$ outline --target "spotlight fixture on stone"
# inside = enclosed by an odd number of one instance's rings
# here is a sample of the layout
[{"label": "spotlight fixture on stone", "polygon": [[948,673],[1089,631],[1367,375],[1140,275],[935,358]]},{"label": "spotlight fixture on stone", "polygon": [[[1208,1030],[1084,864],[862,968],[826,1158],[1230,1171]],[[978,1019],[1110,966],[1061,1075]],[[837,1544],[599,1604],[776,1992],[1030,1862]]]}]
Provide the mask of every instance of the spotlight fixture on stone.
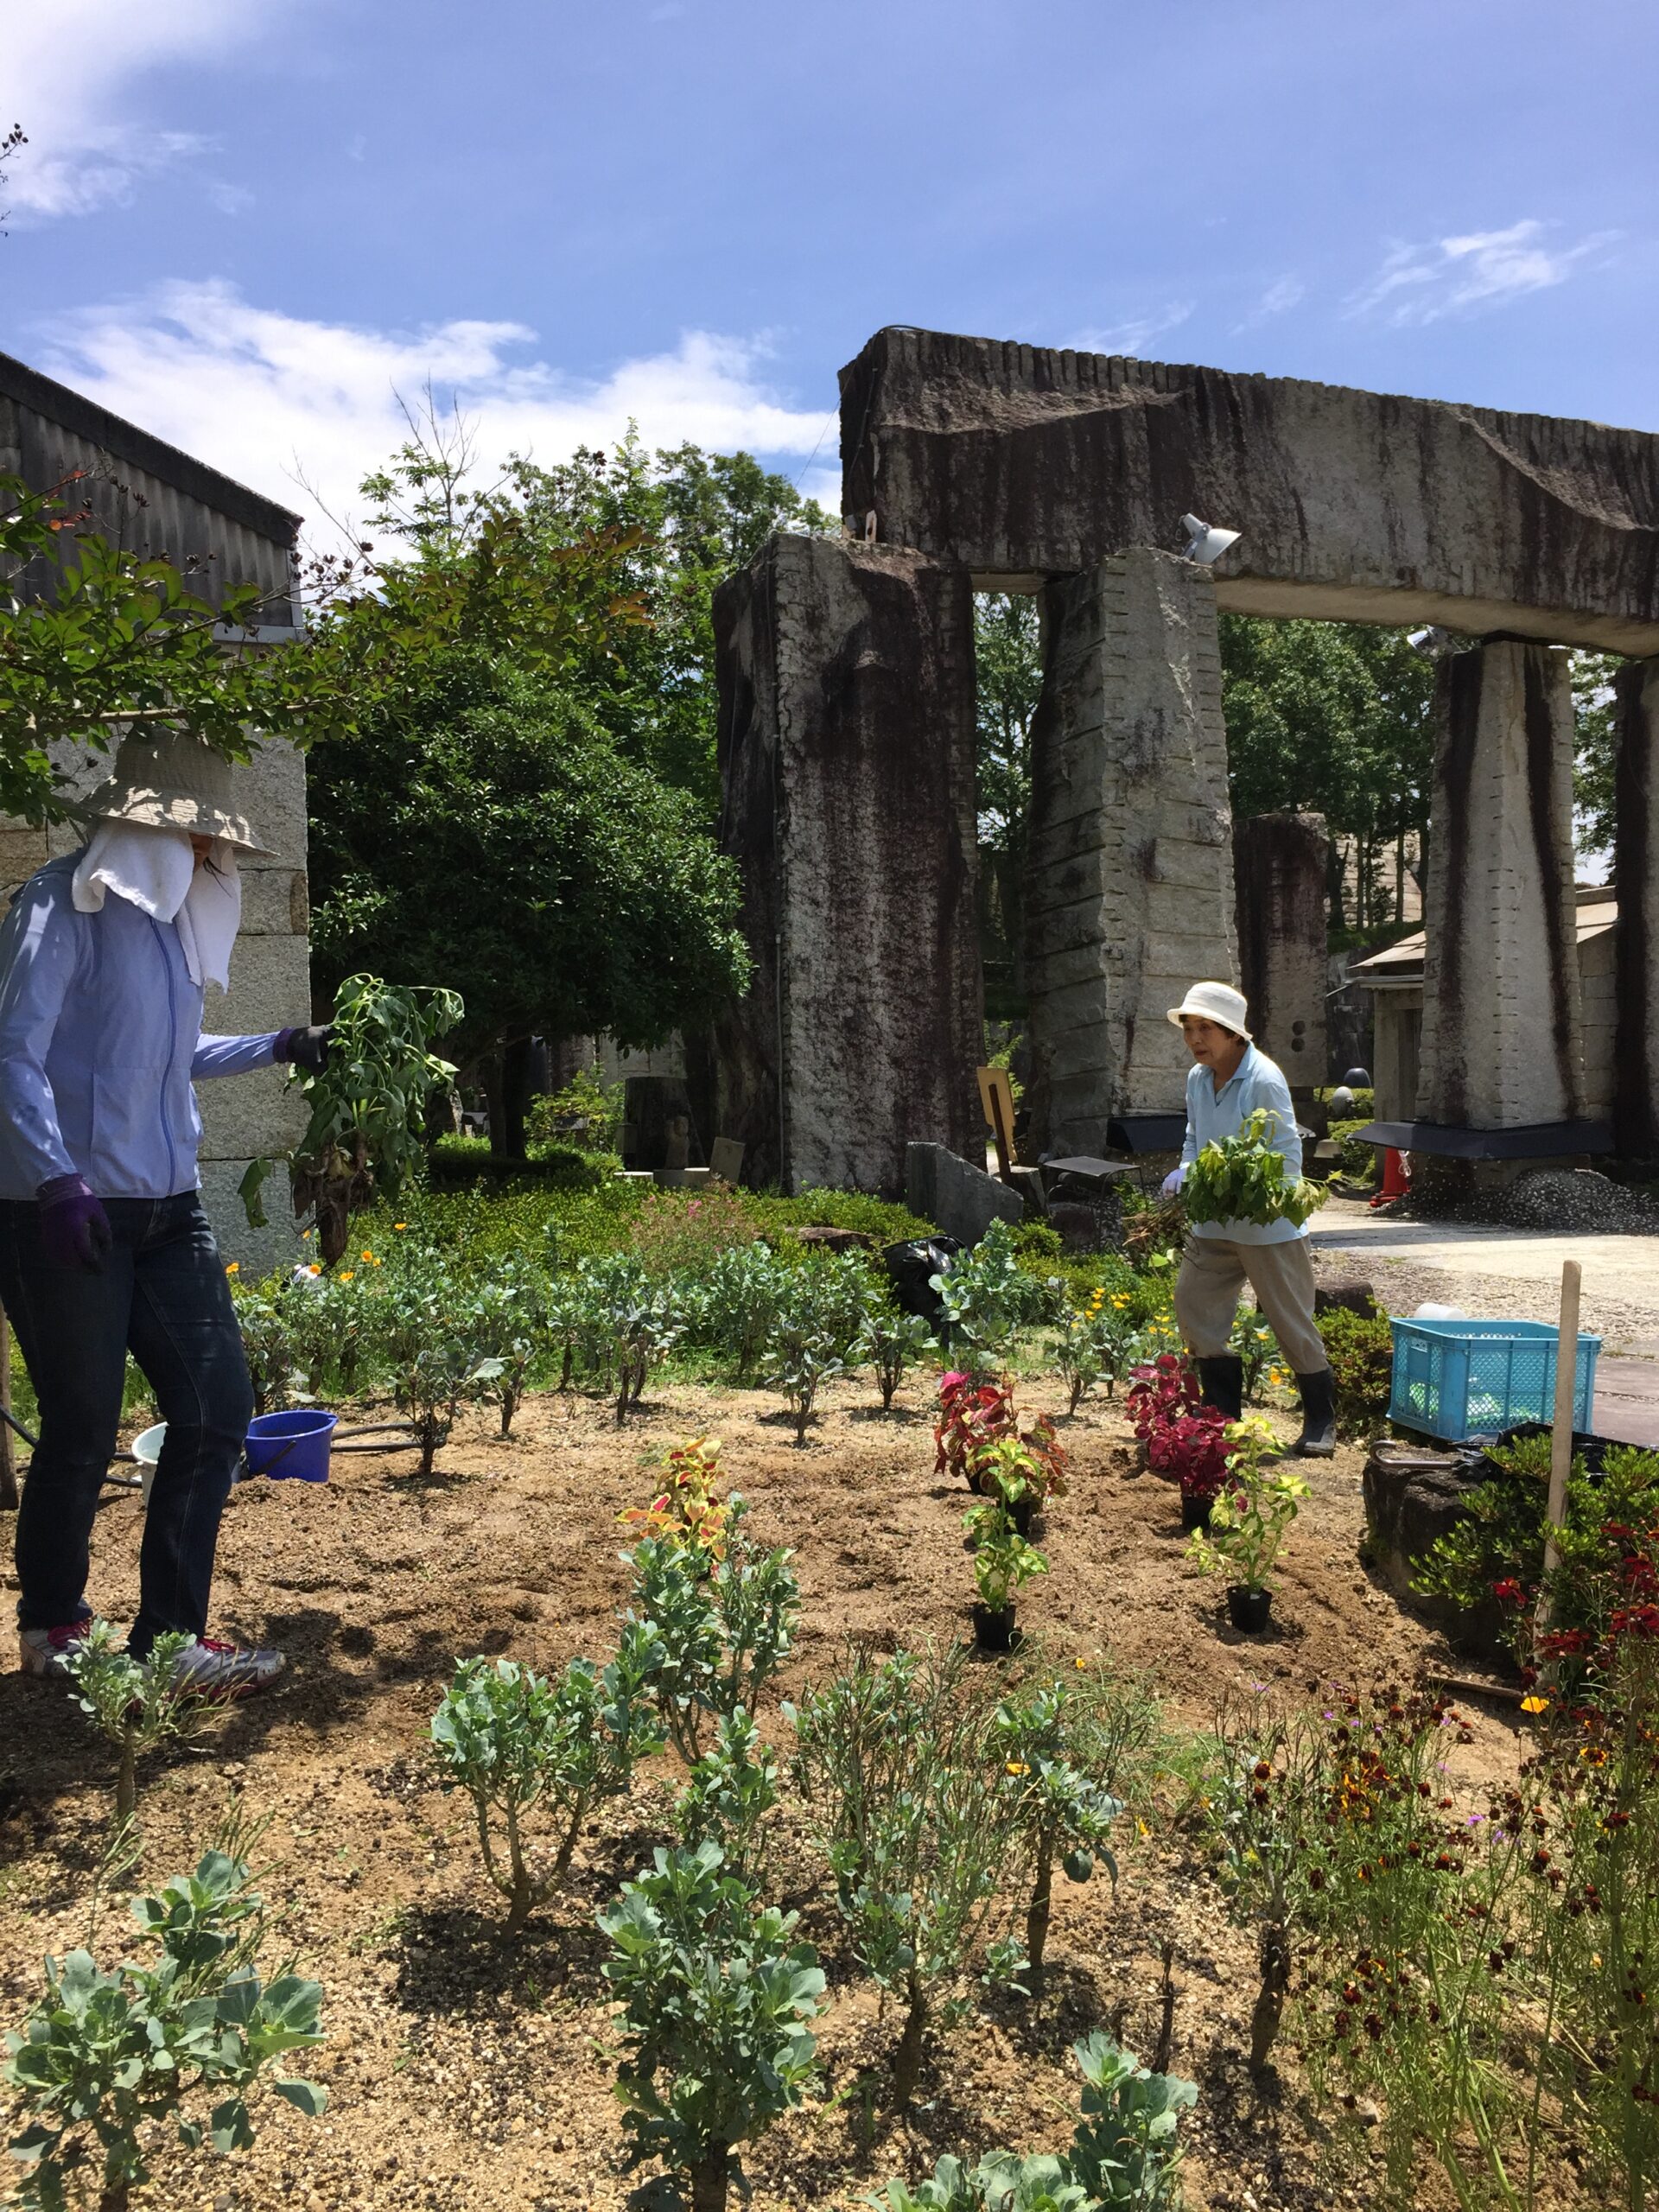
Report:
[{"label": "spotlight fixture on stone", "polygon": [[1408,633],[1407,642],[1414,652],[1431,659],[1439,659],[1464,649],[1466,641],[1460,639],[1452,632],[1440,626],[1431,626]]},{"label": "spotlight fixture on stone", "polygon": [[1180,518],[1181,526],[1187,537],[1184,557],[1207,566],[1214,563],[1241,536],[1239,531],[1210,524],[1190,512]]}]

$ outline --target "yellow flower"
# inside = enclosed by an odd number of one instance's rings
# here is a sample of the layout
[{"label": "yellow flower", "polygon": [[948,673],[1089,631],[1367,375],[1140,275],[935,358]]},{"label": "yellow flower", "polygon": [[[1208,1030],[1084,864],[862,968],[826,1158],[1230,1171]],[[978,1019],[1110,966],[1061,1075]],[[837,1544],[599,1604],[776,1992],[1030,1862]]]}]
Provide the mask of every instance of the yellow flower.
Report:
[{"label": "yellow flower", "polygon": [[348,1282],[354,1279],[353,1270],[340,1270],[337,1277],[338,1281]]},{"label": "yellow flower", "polygon": [[1014,1761],[1007,1762],[1006,1770],[1009,1776],[1018,1777],[1027,1775],[1030,1770],[1025,1763]]},{"label": "yellow flower", "polygon": [[401,1232],[404,1230],[407,1226],[406,1223],[401,1222],[397,1222],[392,1224],[394,1230]]},{"label": "yellow flower", "polygon": [[1548,1710],[1549,1700],[1546,1697],[1535,1694],[1521,1700],[1520,1709],[1524,1713],[1536,1714]]},{"label": "yellow flower", "polygon": [[366,1248],[362,1250],[360,1256],[361,1260],[365,1262],[372,1262],[374,1258],[372,1251]]},{"label": "yellow flower", "polygon": [[239,1263],[233,1261],[226,1264],[225,1273],[228,1275],[234,1275],[239,1274]]},{"label": "yellow flower", "polygon": [[1083,1670],[1086,1669],[1087,1662],[1084,1657],[1077,1657],[1074,1661],[1074,1665],[1077,1670]]}]

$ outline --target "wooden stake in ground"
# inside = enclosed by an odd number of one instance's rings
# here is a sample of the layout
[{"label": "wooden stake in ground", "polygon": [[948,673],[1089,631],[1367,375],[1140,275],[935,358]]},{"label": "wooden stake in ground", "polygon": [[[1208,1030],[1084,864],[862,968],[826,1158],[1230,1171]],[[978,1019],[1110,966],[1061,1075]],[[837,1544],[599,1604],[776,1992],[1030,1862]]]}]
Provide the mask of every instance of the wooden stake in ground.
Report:
[{"label": "wooden stake in ground", "polygon": [[[16,1467],[15,1447],[11,1428],[0,1420],[0,1510],[16,1511],[20,1502]],[[9,1414],[11,1410],[11,1332],[3,1308],[0,1308],[0,1409]]]},{"label": "wooden stake in ground", "polygon": [[1559,1561],[1555,1536],[1565,1522],[1567,1486],[1571,1467],[1577,1375],[1581,1274],[1580,1263],[1567,1260],[1563,1267],[1552,1432],[1552,1454],[1547,1516],[1544,1572],[1535,1618],[1536,1633],[1547,1631],[1551,1616],[1550,1579]]}]

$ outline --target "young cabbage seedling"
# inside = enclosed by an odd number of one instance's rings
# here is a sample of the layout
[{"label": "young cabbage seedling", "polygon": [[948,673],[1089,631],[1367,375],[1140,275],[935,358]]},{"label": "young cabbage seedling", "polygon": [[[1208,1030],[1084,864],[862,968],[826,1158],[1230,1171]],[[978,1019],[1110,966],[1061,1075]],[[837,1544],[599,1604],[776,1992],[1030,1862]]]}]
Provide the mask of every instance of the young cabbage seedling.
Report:
[{"label": "young cabbage seedling", "polygon": [[68,1661],[81,1709],[117,1749],[119,1758],[113,1816],[118,1829],[136,1816],[137,1761],[168,1740],[187,1741],[224,1717],[224,1700],[204,1696],[178,1680],[178,1663],[193,1639],[179,1632],[159,1636],[143,1662],[133,1660],[121,1646],[111,1624],[94,1619]]},{"label": "young cabbage seedling", "polygon": [[[632,1624],[626,1628],[616,1656],[601,1673],[588,1659],[573,1659],[562,1676],[549,1680],[512,1661],[481,1658],[461,1663],[430,1725],[444,1788],[464,1788],[473,1800],[486,1872],[509,1904],[507,1930],[515,1933],[564,1880],[583,1823],[596,1802],[626,1791],[635,1761],[660,1747],[663,1739],[645,1688],[662,1656],[648,1630]],[[525,1827],[526,1816],[541,1806],[552,1815],[556,1841],[551,1864],[539,1868]],[[498,1817],[503,1830],[506,1864],[501,1865],[493,1828]]]}]

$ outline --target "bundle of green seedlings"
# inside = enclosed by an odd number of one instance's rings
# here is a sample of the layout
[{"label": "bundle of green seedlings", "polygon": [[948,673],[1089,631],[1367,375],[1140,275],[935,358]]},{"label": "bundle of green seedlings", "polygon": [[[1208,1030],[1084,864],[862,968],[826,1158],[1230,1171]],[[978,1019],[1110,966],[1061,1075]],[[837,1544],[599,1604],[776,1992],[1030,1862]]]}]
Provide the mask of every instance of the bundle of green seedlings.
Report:
[{"label": "bundle of green seedlings", "polygon": [[1249,1116],[1234,1135],[1206,1143],[1187,1171],[1180,1192],[1187,1219],[1193,1224],[1240,1221],[1263,1226],[1287,1220],[1300,1227],[1325,1200],[1327,1192],[1305,1177],[1292,1177],[1284,1157],[1268,1141],[1274,1116],[1261,1108]]}]

